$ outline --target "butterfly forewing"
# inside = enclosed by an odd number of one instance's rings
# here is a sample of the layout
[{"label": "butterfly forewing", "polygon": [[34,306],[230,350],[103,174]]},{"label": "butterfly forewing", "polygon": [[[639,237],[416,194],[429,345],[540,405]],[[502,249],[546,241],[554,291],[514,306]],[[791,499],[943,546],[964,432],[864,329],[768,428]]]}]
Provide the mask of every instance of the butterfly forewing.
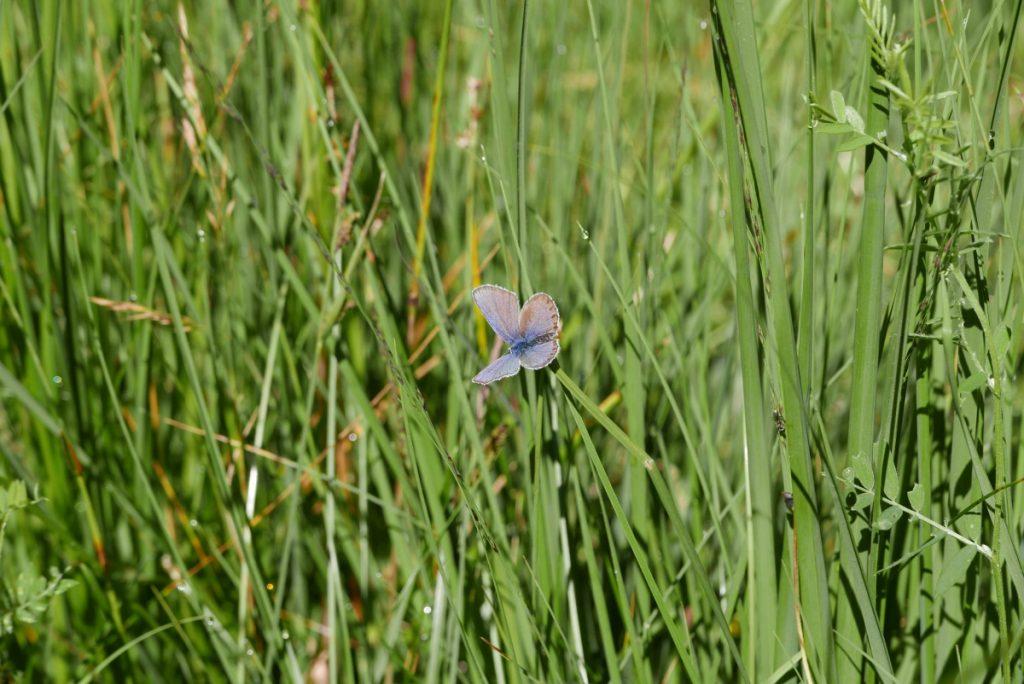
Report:
[{"label": "butterfly forewing", "polygon": [[518,295],[506,289],[493,285],[483,285],[473,290],[473,298],[484,317],[495,332],[509,345],[521,339],[519,331],[520,327],[520,316]]},{"label": "butterfly forewing", "polygon": [[524,351],[519,354],[519,360],[522,366],[532,370],[537,370],[546,366],[552,362],[559,352],[559,344],[557,338],[553,338],[527,347]]},{"label": "butterfly forewing", "polygon": [[514,375],[520,370],[520,359],[510,353],[502,356],[487,366],[472,379],[474,383],[485,385]]},{"label": "butterfly forewing", "polygon": [[557,337],[560,321],[559,313],[554,301],[548,294],[542,292],[534,295],[527,300],[518,316],[518,325],[519,333],[523,340],[528,342],[541,338]]}]

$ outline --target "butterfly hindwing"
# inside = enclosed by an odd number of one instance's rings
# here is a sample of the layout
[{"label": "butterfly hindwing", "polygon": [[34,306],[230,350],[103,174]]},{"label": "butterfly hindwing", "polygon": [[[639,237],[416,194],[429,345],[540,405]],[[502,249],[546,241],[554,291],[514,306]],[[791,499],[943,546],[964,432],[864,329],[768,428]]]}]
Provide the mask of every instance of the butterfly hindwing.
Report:
[{"label": "butterfly hindwing", "polygon": [[523,367],[533,370],[541,369],[551,363],[557,355],[560,348],[557,338],[551,338],[527,347],[524,351],[519,354],[519,361]]},{"label": "butterfly hindwing", "polygon": [[485,385],[515,375],[520,369],[520,359],[510,353],[500,357],[480,371],[472,380],[474,383]]}]

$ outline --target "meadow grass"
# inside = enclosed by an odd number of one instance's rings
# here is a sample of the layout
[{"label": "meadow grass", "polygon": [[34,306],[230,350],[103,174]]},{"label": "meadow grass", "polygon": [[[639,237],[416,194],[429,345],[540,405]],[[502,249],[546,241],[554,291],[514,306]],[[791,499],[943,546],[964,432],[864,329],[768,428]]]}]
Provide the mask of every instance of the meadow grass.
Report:
[{"label": "meadow grass", "polygon": [[[1022,2],[641,2],[278,2],[0,2],[0,681],[848,682],[1023,681],[1024,507],[1015,502],[1024,480],[1024,402],[1021,398],[1024,180]],[[482,388],[469,381],[498,350],[469,293],[482,282],[553,295],[562,315],[561,352],[553,365]]]}]

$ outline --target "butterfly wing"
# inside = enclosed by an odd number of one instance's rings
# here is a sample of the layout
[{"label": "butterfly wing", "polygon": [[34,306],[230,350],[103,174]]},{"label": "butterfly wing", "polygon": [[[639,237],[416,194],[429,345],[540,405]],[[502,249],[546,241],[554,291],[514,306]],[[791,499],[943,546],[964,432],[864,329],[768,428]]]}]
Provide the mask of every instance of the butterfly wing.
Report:
[{"label": "butterfly wing", "polygon": [[518,295],[506,289],[493,285],[484,285],[473,289],[473,298],[484,317],[492,328],[505,343],[510,344],[521,339],[519,331],[520,326],[519,305]]},{"label": "butterfly wing", "polygon": [[530,346],[520,353],[518,359],[522,366],[532,370],[538,370],[550,364],[558,354],[560,349],[558,339],[554,337],[537,343]]},{"label": "butterfly wing", "polygon": [[520,336],[528,342],[535,340],[557,337],[560,326],[560,316],[554,301],[548,294],[541,292],[530,297],[524,305],[518,317],[518,327]]},{"label": "butterfly wing", "polygon": [[510,353],[502,356],[487,366],[476,375],[472,380],[476,384],[487,385],[493,382],[515,375],[520,369],[520,359]]}]

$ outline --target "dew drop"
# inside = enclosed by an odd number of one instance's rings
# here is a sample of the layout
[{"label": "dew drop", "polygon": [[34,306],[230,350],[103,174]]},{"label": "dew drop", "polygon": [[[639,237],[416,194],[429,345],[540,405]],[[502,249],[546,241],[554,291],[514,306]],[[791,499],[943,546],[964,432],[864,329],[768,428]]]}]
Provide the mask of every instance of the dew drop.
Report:
[{"label": "dew drop", "polygon": [[62,385],[63,381],[62,377],[59,375],[54,375],[52,379],[53,384],[54,384],[58,386]]},{"label": "dew drop", "polygon": [[699,23],[700,30],[706,30],[708,26],[708,24],[707,20],[702,19]]},{"label": "dew drop", "polygon": [[655,462],[653,458],[648,457],[644,459],[643,464],[645,468],[649,471],[653,471],[655,467]]},{"label": "dew drop", "polygon": [[197,520],[195,519],[191,519],[189,525],[193,528],[197,528],[199,524]]},{"label": "dew drop", "polygon": [[845,467],[842,472],[841,475],[844,480],[851,482],[854,480],[855,475],[854,471],[852,467]]},{"label": "dew drop", "polygon": [[423,613],[429,616],[432,612],[432,607],[430,606],[424,606],[423,609]]},{"label": "dew drop", "polygon": [[282,639],[286,641],[290,640],[290,635],[288,631],[286,630],[282,632]]},{"label": "dew drop", "polygon": [[294,32],[297,30],[297,26],[295,24],[291,24],[289,28],[290,30],[290,31]]},{"label": "dew drop", "polygon": [[137,302],[138,298],[136,294],[136,293],[133,292],[128,295],[128,300],[131,302]]},{"label": "dew drop", "polygon": [[179,582],[176,586],[176,590],[184,594],[191,594],[191,589],[190,585],[186,582]]},{"label": "dew drop", "polygon": [[348,440],[353,443],[357,441],[358,437],[358,435],[354,432],[353,432],[348,435]]},{"label": "dew drop", "polygon": [[250,648],[246,650],[246,655],[250,657],[254,655],[254,650],[251,648]]},{"label": "dew drop", "polygon": [[205,240],[206,234],[204,230],[203,229],[199,229],[196,233],[197,237],[200,242],[204,242]]}]

